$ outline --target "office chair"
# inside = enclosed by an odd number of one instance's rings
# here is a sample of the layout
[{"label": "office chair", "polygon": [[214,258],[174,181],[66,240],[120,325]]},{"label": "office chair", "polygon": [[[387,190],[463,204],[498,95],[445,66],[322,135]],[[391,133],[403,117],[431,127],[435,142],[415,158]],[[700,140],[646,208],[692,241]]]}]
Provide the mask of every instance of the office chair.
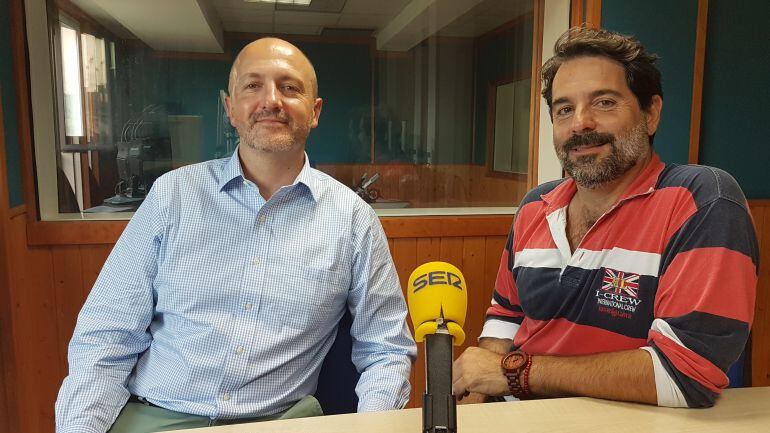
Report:
[{"label": "office chair", "polygon": [[350,312],[346,309],[345,313],[341,319],[335,340],[323,362],[320,373],[317,390],[315,396],[326,415],[353,413],[357,412],[358,398],[354,391],[360,375],[351,359],[352,349],[352,339],[350,332],[353,320]]}]

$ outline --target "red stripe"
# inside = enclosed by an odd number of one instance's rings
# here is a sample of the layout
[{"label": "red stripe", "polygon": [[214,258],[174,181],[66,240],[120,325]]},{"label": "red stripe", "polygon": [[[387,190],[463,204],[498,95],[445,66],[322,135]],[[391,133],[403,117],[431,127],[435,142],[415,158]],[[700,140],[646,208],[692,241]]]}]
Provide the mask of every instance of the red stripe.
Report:
[{"label": "red stripe", "polygon": [[678,344],[657,331],[650,330],[648,336],[649,340],[655,343],[677,370],[713,392],[718,393],[729,384],[728,377],[717,367],[705,358],[690,350]]},{"label": "red stripe", "polygon": [[514,225],[514,247],[518,253],[524,249],[555,249],[556,245],[551,235],[547,220],[543,214],[544,210],[544,203],[541,201],[529,203],[520,209]]},{"label": "red stripe", "polygon": [[604,220],[597,227],[601,230],[591,230],[581,244],[582,248],[599,251],[608,248],[617,247],[629,250],[656,253],[661,254],[670,239],[681,227],[687,219],[697,211],[691,192],[684,187],[670,187],[658,190],[646,196],[634,198],[624,204],[606,216]]},{"label": "red stripe", "polygon": [[496,316],[515,318],[519,318],[523,316],[523,312],[513,312],[498,304],[495,304],[488,308],[486,313],[487,315]]},{"label": "red stripe", "polygon": [[750,257],[739,252],[721,247],[697,249],[680,253],[676,256],[660,279],[655,301],[655,317],[677,317],[695,311],[703,312],[737,320],[751,324],[753,319],[757,278],[756,269]]},{"label": "red stripe", "polygon": [[[511,305],[519,305],[518,291],[511,272],[508,268],[508,262],[509,254],[508,250],[504,250],[501,258],[495,285],[495,291],[503,297],[508,300]],[[488,309],[487,314],[499,315],[511,317],[521,317],[523,313],[515,313],[501,306],[493,306]]]},{"label": "red stripe", "polygon": [[646,339],[632,338],[599,328],[574,323],[562,318],[545,321],[541,321],[525,318],[513,342],[526,352],[534,354],[564,356],[593,354],[639,348],[646,345]]}]

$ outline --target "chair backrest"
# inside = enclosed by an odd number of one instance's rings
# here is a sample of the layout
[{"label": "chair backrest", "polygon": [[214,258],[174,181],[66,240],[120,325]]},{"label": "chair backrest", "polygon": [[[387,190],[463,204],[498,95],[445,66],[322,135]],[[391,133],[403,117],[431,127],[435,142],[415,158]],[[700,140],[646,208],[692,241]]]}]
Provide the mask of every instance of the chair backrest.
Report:
[{"label": "chair backrest", "polygon": [[328,415],[350,413],[356,413],[358,404],[358,398],[355,391],[360,375],[351,359],[352,349],[352,338],[350,332],[353,319],[351,314],[347,310],[341,319],[335,340],[323,362],[315,395],[322,407],[324,414]]},{"label": "chair backrest", "polygon": [[746,379],[745,375],[746,367],[746,350],[745,348],[736,362],[728,369],[729,386],[728,384],[728,388],[741,388],[746,386]]}]

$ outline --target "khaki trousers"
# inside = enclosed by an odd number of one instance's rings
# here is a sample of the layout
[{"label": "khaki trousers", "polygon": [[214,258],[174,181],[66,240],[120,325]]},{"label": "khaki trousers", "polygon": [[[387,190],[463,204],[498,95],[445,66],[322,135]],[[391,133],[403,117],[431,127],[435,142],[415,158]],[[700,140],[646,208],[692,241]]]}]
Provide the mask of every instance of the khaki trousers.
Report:
[{"label": "khaki trousers", "polygon": [[284,419],[318,416],[324,415],[319,402],[312,396],[307,396],[285,411],[280,413],[263,417],[238,419],[212,420],[208,417],[186,414],[144,404],[130,402],[126,404],[109,431],[109,433],[144,433],[205,427],[221,425],[235,424]]}]

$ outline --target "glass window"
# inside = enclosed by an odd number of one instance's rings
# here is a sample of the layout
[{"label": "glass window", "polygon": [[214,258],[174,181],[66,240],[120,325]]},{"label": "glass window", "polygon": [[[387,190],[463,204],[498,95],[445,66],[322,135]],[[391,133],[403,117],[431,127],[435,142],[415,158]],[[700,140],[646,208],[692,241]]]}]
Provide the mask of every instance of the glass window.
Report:
[{"label": "glass window", "polygon": [[[511,213],[527,190],[537,134],[532,134],[532,101],[540,93],[533,90],[534,0],[473,0],[413,2],[406,0],[328,0],[294,1],[218,0],[191,2],[188,10],[153,6],[152,11],[128,2],[95,2],[88,0],[27,0],[27,4],[47,1],[49,31],[54,42],[53,65],[58,110],[54,143],[38,143],[37,153],[55,162],[37,165],[42,209],[50,205],[56,208],[41,215],[67,215],[78,218],[109,217],[136,210],[157,177],[169,170],[208,159],[229,157],[238,145],[238,135],[230,125],[223,104],[231,64],[241,48],[258,37],[273,35],[289,40],[305,52],[316,68],[324,106],[319,125],[308,138],[307,149],[311,164],[349,186],[378,209],[403,209],[390,214],[483,213]],[[55,186],[45,186],[42,177],[58,179]]]}]

